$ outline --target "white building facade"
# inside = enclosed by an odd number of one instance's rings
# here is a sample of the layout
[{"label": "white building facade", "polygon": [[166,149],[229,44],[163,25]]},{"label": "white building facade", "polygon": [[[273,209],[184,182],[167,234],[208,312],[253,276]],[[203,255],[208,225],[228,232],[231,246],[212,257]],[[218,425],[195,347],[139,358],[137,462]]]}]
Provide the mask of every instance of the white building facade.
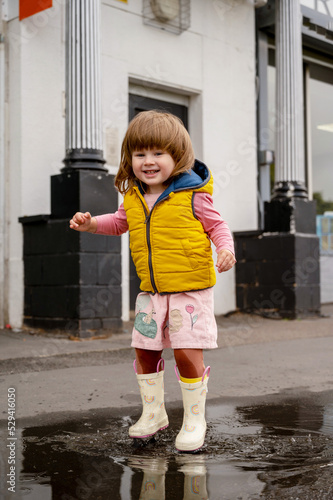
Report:
[{"label": "white building facade", "polygon": [[[197,157],[204,161],[212,170],[215,180],[215,205],[234,231],[257,227],[256,186],[255,45],[254,7],[251,2],[192,1],[190,5],[190,27],[179,35],[144,23],[142,1],[127,1],[110,0],[101,2],[101,47],[102,125],[106,166],[112,174],[117,170],[121,143],[129,121],[129,93],[184,105],[188,108],[188,125]],[[2,157],[2,210],[5,215],[2,230],[2,256],[3,276],[2,321],[18,327],[22,324],[24,296],[23,291],[22,228],[18,217],[50,212],[50,176],[59,173],[65,153],[65,1],[54,0],[52,8],[20,21],[13,8],[8,21],[2,22],[5,41],[1,45],[6,93],[2,97],[2,135],[5,146]],[[235,309],[234,275],[233,271],[218,277],[216,288],[216,313],[221,314]],[[123,318],[128,319],[129,304],[128,275],[129,260],[127,237],[123,239]]]},{"label": "white building facade", "polygon": [[[268,3],[251,0],[205,0],[148,2],[144,0],[101,0],[100,8],[101,100],[101,130],[105,167],[110,174],[116,173],[119,160],[121,143],[129,122],[131,101],[148,102],[160,101],[186,109],[188,127],[197,157],[208,165],[214,176],[214,204],[233,232],[258,230],[260,223],[259,211],[263,193],[267,192],[267,171],[261,186],[258,161],[257,100],[258,95],[256,15],[256,5]],[[66,111],[65,75],[66,71],[66,0],[53,0],[53,7],[19,21],[19,1],[6,0],[1,7],[0,80],[0,179],[1,184],[0,227],[0,326],[21,327],[24,315],[23,229],[19,217],[47,214],[51,211],[50,178],[61,171],[66,151],[65,123]],[[217,277],[215,292],[215,313],[223,314],[236,309],[235,269]],[[121,318],[128,321],[131,307],[130,294],[128,235],[123,235],[121,244],[122,284]],[[153,6],[153,19],[150,25],[145,18]]]}]

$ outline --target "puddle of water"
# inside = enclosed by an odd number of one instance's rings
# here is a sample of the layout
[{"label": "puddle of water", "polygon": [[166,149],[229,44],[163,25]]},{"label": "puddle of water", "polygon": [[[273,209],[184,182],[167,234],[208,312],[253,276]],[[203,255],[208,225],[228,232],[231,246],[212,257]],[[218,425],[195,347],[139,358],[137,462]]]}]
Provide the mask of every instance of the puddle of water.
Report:
[{"label": "puddle of water", "polygon": [[[182,410],[178,407],[168,408],[171,426],[156,439],[137,447],[128,436],[128,428],[138,415],[138,409],[133,410],[133,419],[124,413],[117,416],[105,417],[105,413],[94,411],[95,415],[83,415],[80,420],[60,424],[26,428],[22,432],[19,448],[21,467],[16,498],[39,500],[165,500],[191,500],[195,499],[226,500],[288,499],[317,500],[333,500],[332,476],[333,468],[333,392],[318,395],[310,394],[301,398],[275,396],[262,401],[251,400],[250,405],[243,402],[226,404],[223,400],[209,401],[207,409],[208,432],[205,446],[198,454],[180,454],[174,450],[174,441],[182,420]],[[3,489],[5,499],[14,497]]]}]

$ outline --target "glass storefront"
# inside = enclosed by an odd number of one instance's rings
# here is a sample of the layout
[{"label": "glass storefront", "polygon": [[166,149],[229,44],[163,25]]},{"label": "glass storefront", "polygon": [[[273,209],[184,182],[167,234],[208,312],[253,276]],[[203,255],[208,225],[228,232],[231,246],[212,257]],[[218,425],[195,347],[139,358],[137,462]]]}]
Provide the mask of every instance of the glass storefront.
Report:
[{"label": "glass storefront", "polygon": [[317,213],[322,214],[328,211],[333,211],[333,69],[324,68],[314,65],[309,65],[308,96],[307,102],[310,108],[309,119],[309,125],[311,143],[309,151],[310,155],[309,161],[310,165],[311,183],[313,198],[317,200]]}]

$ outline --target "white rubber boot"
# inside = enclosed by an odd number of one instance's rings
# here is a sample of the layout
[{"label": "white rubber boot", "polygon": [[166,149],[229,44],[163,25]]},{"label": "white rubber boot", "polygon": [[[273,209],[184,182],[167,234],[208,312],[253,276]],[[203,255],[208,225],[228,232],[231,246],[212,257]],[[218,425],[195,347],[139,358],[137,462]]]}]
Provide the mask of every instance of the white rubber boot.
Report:
[{"label": "white rubber boot", "polygon": [[205,409],[206,395],[208,391],[207,385],[210,371],[210,367],[207,367],[204,372],[201,381],[193,384],[187,383],[183,383],[180,379],[177,371],[177,367],[175,367],[176,374],[178,378],[182,392],[184,412],[183,422],[181,430],[176,438],[175,446],[180,451],[194,451],[202,447],[204,443],[206,430]]},{"label": "white rubber boot", "polygon": [[[136,363],[133,364],[140,390],[143,408],[142,414],[139,420],[134,425],[129,428],[129,436],[133,438],[146,438],[154,435],[160,430],[165,429],[169,424],[168,418],[164,404],[164,360],[161,358],[157,365],[156,373],[146,374],[137,374],[136,369]],[[161,366],[162,370],[159,371]]]}]

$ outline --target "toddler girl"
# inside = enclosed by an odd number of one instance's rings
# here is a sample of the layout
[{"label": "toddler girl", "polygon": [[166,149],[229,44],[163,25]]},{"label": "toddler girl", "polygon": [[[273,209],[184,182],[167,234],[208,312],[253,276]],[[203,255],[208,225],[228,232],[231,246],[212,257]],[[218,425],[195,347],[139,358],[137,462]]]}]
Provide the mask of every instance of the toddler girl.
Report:
[{"label": "toddler girl", "polygon": [[176,372],[182,391],[184,411],[183,425],[176,439],[176,448],[181,451],[194,451],[203,445],[206,431],[205,404],[210,367],[204,368],[203,349],[217,348],[217,328],[214,315],[213,289],[216,279],[210,240],[216,245],[218,273],[229,270],[235,263],[233,240],[227,224],[214,208],[212,199],[213,183],[211,172],[202,162],[195,160],[192,144],[187,131],[179,119],[171,114],[157,111],[146,111],[138,114],[130,123],[122,145],[120,167],[115,179],[115,186],[124,196],[124,201],[116,213],[92,217],[89,212],[75,214],[69,224],[72,229],[99,234],[120,235],[129,230],[131,254],[142,285],[136,303],[136,312],[131,345],[135,348],[136,358],[134,365],[141,394],[143,409],[140,419],[129,430],[129,435],[134,438],[144,438],[152,435],[168,426],[168,418],[164,405],[164,361],[161,356],[164,348],[173,347],[176,363]]}]

